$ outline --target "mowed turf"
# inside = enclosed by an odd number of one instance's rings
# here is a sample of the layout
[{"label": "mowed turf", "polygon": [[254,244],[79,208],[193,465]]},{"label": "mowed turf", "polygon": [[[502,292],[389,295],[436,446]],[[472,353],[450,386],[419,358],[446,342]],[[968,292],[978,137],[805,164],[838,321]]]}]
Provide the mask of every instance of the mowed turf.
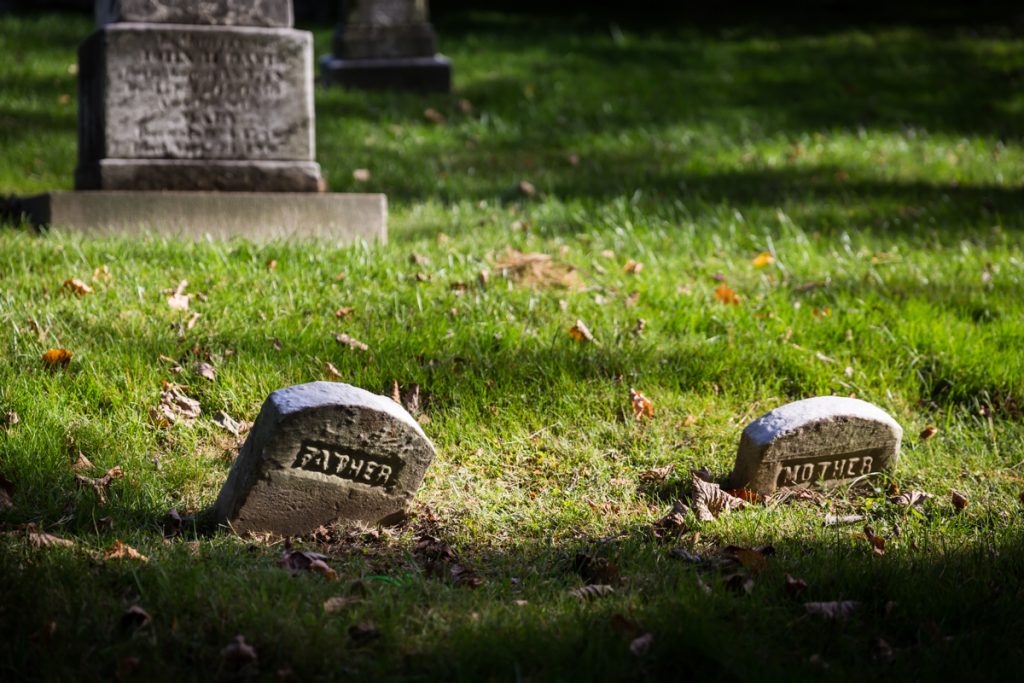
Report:
[{"label": "mowed turf", "polygon": [[[11,503],[0,516],[0,678],[5,680],[128,679],[401,680],[864,679],[992,678],[1017,672],[1022,651],[1024,439],[1024,187],[1024,43],[1001,25],[795,29],[766,25],[633,27],[480,13],[455,17],[440,25],[442,46],[457,68],[451,97],[317,92],[317,153],[333,191],[381,191],[390,195],[390,240],[386,246],[117,239],[0,229],[0,415],[18,414],[0,433],[0,476]],[[270,390],[332,376],[329,362],[344,381],[384,394],[420,385],[424,429],[438,449],[408,524],[395,530],[334,531],[293,545],[325,554],[337,578],[281,568],[281,539],[241,538],[208,528],[207,516],[240,441],[213,422],[218,411],[251,422]],[[812,497],[785,496],[705,522],[687,513],[680,528],[655,526],[689,490],[691,467],[727,476],[745,423],[787,401],[823,394],[855,395],[888,410],[906,429],[900,464],[892,475]],[[76,157],[74,47],[92,28],[86,18],[0,16],[0,192],[21,194],[70,187]],[[195,423],[162,426],[150,416],[166,381],[180,385],[203,409]],[[744,566],[711,567],[729,545],[775,550]],[[503,266],[519,252],[549,255],[547,270],[523,277]],[[809,615],[804,602],[856,601],[847,620]],[[927,491],[933,498],[914,510],[890,502],[895,491]],[[630,387],[652,399],[654,418],[633,420]],[[35,547],[25,530],[27,523],[75,545]],[[66,368],[48,369],[40,358],[51,347],[74,353]],[[124,472],[100,493],[75,476],[98,477],[116,466]],[[615,584],[614,593],[581,599],[571,593],[589,582]],[[254,662],[225,650],[239,633],[256,651]],[[185,279],[189,311],[173,310],[166,298]],[[118,540],[149,559],[109,559]],[[882,555],[862,536],[864,523],[886,539]],[[863,523],[824,525],[827,515],[865,515]],[[568,332],[581,319],[595,340],[579,343]],[[84,297],[61,285],[74,276],[93,287]],[[366,352],[336,342],[339,332],[368,344]],[[316,28],[318,55],[328,50],[330,29]],[[678,547],[709,560],[697,565],[670,552]],[[331,612],[324,601],[341,595],[355,600]],[[199,361],[214,365],[213,382],[197,374]],[[674,464],[663,481],[640,474]],[[970,501],[962,511],[951,503],[954,489]],[[787,590],[786,574],[807,584]],[[73,468],[81,452],[93,467]]]}]

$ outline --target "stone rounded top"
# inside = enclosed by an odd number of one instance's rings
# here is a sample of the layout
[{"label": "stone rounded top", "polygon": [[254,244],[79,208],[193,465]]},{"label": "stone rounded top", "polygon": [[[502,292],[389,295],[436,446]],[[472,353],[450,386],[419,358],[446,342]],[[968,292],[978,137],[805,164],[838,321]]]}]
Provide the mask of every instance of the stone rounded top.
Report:
[{"label": "stone rounded top", "polygon": [[391,399],[348,384],[339,382],[317,381],[304,384],[296,385],[274,391],[269,395],[268,400],[281,416],[285,415],[341,405],[355,406],[386,414],[406,424],[424,438],[427,438],[417,421],[400,405]]},{"label": "stone rounded top", "polygon": [[887,412],[872,404],[859,399],[834,396],[819,396],[789,403],[770,411],[748,425],[742,435],[757,444],[765,444],[775,440],[786,433],[802,429],[815,423],[840,419],[855,419],[883,423],[891,429],[899,440],[902,436],[903,429]]}]

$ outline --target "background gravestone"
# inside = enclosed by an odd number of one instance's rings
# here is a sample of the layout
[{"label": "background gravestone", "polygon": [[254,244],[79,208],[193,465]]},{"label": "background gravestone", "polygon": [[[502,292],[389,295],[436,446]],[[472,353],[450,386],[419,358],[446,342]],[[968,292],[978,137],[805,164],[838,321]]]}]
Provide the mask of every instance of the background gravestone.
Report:
[{"label": "background gravestone", "polygon": [[449,92],[451,87],[451,62],[437,52],[436,35],[429,21],[427,0],[350,0],[342,4],[342,18],[333,41],[332,54],[321,58],[321,73],[325,85],[338,84],[349,88]]},{"label": "background gravestone", "polygon": [[230,525],[235,532],[268,531],[284,535],[301,535],[338,519],[385,524],[400,517],[415,494],[434,455],[434,448],[416,421],[394,400],[346,384],[322,381],[289,387],[269,395],[219,494],[214,510],[218,523]]},{"label": "background gravestone", "polygon": [[763,495],[771,494],[779,486],[797,486],[815,483],[837,483],[895,468],[898,458],[903,430],[894,419],[879,407],[858,399],[830,396],[823,396],[793,402],[770,411],[747,426],[742,433],[734,469],[728,483],[729,488],[749,488]]},{"label": "background gravestone", "polygon": [[79,166],[76,172],[76,189],[136,190],[186,190],[314,192],[322,188],[320,169],[315,160],[311,33],[292,30],[291,0],[217,0],[202,2],[183,0],[97,0],[96,13],[100,28],[79,47]]}]

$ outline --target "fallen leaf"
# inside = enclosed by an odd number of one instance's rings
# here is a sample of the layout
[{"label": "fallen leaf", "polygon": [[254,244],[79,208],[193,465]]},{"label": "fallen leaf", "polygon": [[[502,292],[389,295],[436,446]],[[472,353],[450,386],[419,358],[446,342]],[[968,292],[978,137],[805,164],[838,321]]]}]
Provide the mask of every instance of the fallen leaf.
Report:
[{"label": "fallen leaf", "polygon": [[194,328],[201,316],[201,314],[194,311],[186,325],[187,330],[191,330]]},{"label": "fallen leaf", "polygon": [[353,596],[335,596],[326,600],[323,604],[324,611],[328,613],[336,613],[344,610],[351,606],[362,602],[361,598]]},{"label": "fallen leaf", "polygon": [[648,653],[654,641],[654,635],[648,632],[641,635],[631,641],[629,647],[630,653],[637,657],[643,657]]},{"label": "fallen leaf", "polygon": [[818,360],[822,362],[831,364],[837,362],[833,358],[829,357],[824,354],[820,352],[815,352],[815,356]]},{"label": "fallen leaf", "polygon": [[508,247],[503,257],[494,264],[501,277],[532,287],[556,287],[572,290],[580,290],[584,288],[584,284],[575,267],[556,260],[549,255],[537,252],[525,253]]},{"label": "fallen leaf", "polygon": [[569,336],[574,340],[581,343],[589,342],[593,342],[594,340],[593,334],[582,320],[577,319],[574,325],[569,330]]},{"label": "fallen leaf", "polygon": [[335,365],[329,362],[325,362],[324,367],[325,370],[328,375],[329,376],[335,379],[340,379],[342,375]]},{"label": "fallen leaf", "polygon": [[642,472],[638,475],[638,480],[651,482],[656,481],[664,481],[676,466],[673,462],[662,467],[649,469]]},{"label": "fallen leaf", "polygon": [[75,478],[79,485],[90,487],[94,490],[101,504],[105,504],[107,491],[110,485],[113,481],[124,477],[123,469],[119,466],[115,466],[106,472],[103,476],[96,478],[91,478],[76,474]]},{"label": "fallen leaf", "polygon": [[[644,418],[653,418],[655,412],[653,404],[643,393],[630,387],[629,393],[634,419],[638,421]],[[582,323],[577,321],[578,325]]]},{"label": "fallen leaf", "polygon": [[754,581],[749,575],[743,572],[733,572],[722,576],[722,582],[725,587],[733,592],[748,595],[752,593],[754,586]]},{"label": "fallen leaf", "polygon": [[256,649],[246,642],[244,636],[239,633],[229,645],[222,649],[221,654],[223,665],[229,671],[235,673],[245,670],[254,671],[258,664],[258,655]]},{"label": "fallen leaf", "polygon": [[808,615],[819,617],[826,621],[833,622],[846,622],[852,614],[859,609],[861,603],[854,601],[832,601],[830,602],[810,602],[804,603],[804,607]]},{"label": "fallen leaf", "polygon": [[969,499],[963,494],[955,490],[951,490],[951,500],[952,504],[957,511],[963,511],[969,506]]},{"label": "fallen leaf", "polygon": [[113,545],[104,552],[104,559],[109,560],[119,559],[136,560],[144,563],[148,562],[148,558],[140,553],[130,546],[115,538]]},{"label": "fallen leaf", "polygon": [[80,279],[72,277],[67,279],[63,282],[63,287],[80,297],[84,296],[93,292],[93,288]]},{"label": "fallen leaf", "polygon": [[725,490],[726,493],[742,500],[747,503],[753,504],[757,504],[761,502],[762,498],[757,492],[747,488],[738,488]]},{"label": "fallen leaf", "polygon": [[692,476],[693,498],[693,507],[700,521],[713,521],[719,514],[744,507],[746,503],[741,499],[724,492],[718,485],[704,480],[695,473]]},{"label": "fallen leaf", "polygon": [[593,584],[584,586],[568,591],[571,596],[581,601],[587,601],[606,596],[614,593],[614,589],[611,585],[601,584]]},{"label": "fallen leaf", "polygon": [[72,469],[79,471],[89,470],[93,468],[93,463],[79,450],[76,460],[72,465]]},{"label": "fallen leaf", "polygon": [[368,351],[370,346],[352,337],[345,333],[340,333],[335,336],[336,341],[341,344],[345,345],[354,350]]},{"label": "fallen leaf", "polygon": [[446,121],[446,117],[434,108],[427,108],[423,113],[424,117],[433,123],[439,125],[443,125]]},{"label": "fallen leaf", "polygon": [[19,423],[20,419],[19,415],[13,411],[7,411],[0,420],[0,424],[3,428],[8,429]]},{"label": "fallen leaf", "polygon": [[350,306],[345,306],[337,309],[335,312],[336,317],[341,318],[345,318],[350,316],[355,311],[354,307]]},{"label": "fallen leaf", "polygon": [[221,410],[215,414],[213,420],[215,424],[236,437],[240,435],[241,431],[241,425],[229,415],[225,411]]},{"label": "fallen leaf", "polygon": [[23,531],[16,531],[4,532],[8,535],[17,536],[22,536],[29,545],[39,548],[52,547],[75,547],[74,541],[58,537],[39,530],[37,526],[33,523],[25,524]]},{"label": "fallen leaf", "polygon": [[393,380],[391,393],[390,398],[396,403],[400,405],[402,403],[399,384],[398,384],[397,380]]},{"label": "fallen leaf", "polygon": [[58,349],[48,349],[42,356],[42,361],[47,367],[54,368],[59,367],[64,368],[68,366],[73,356],[72,352],[62,348]]},{"label": "fallen leaf", "polygon": [[937,426],[929,425],[920,433],[919,437],[921,441],[925,441],[933,437],[938,431]]},{"label": "fallen leaf", "polygon": [[522,180],[518,183],[517,188],[520,194],[527,197],[533,197],[537,192],[535,186],[530,182],[526,180]]},{"label": "fallen leaf", "polygon": [[916,507],[920,506],[926,501],[933,497],[931,494],[921,491],[912,490],[903,492],[890,498],[890,502],[893,504],[906,507]]},{"label": "fallen leaf", "polygon": [[318,553],[287,548],[279,559],[277,565],[294,572],[308,571],[321,574],[328,580],[337,580],[337,572],[326,563],[327,556]]},{"label": "fallen leaf", "polygon": [[642,318],[637,318],[634,328],[630,331],[632,336],[637,337],[641,335],[645,329],[647,325],[647,321]]},{"label": "fallen leaf", "polygon": [[112,278],[111,272],[107,265],[104,264],[93,270],[92,279],[95,282],[109,282]]},{"label": "fallen leaf", "polygon": [[136,631],[149,625],[152,621],[150,614],[140,606],[136,605],[132,605],[122,614],[121,621],[121,628],[124,630]]},{"label": "fallen leaf", "polygon": [[785,589],[788,595],[793,598],[799,597],[807,588],[807,583],[802,579],[794,577],[787,573],[785,576]]},{"label": "fallen leaf", "polygon": [[381,631],[371,622],[354,623],[348,630],[350,639],[358,646],[365,645],[381,637]]},{"label": "fallen leaf", "polygon": [[173,310],[177,310],[184,311],[189,309],[191,295],[183,294],[188,284],[187,280],[182,280],[174,291],[167,299],[168,306]]},{"label": "fallen leaf", "polygon": [[150,409],[150,416],[157,425],[165,427],[170,426],[180,421],[185,424],[190,424],[201,415],[201,408],[198,401],[187,396],[175,386],[171,386],[161,393],[160,404]]},{"label": "fallen leaf", "polygon": [[873,528],[869,525],[865,525],[863,529],[864,536],[870,545],[871,545],[873,554],[880,556],[884,555],[885,547],[885,538],[879,535],[875,534]]},{"label": "fallen leaf", "polygon": [[738,294],[724,283],[721,283],[714,291],[715,298],[721,303],[729,305],[738,305],[740,302],[740,298]]},{"label": "fallen leaf", "polygon": [[353,170],[352,175],[354,180],[358,182],[367,182],[371,179],[371,174],[369,170],[365,168],[358,168]]},{"label": "fallen leaf", "polygon": [[762,268],[775,262],[774,256],[769,252],[761,252],[751,261],[754,268]]},{"label": "fallen leaf", "polygon": [[694,415],[690,414],[683,420],[683,427],[690,427],[694,425],[699,419]]},{"label": "fallen leaf", "polygon": [[628,258],[626,262],[623,267],[624,273],[634,275],[639,274],[643,268],[643,264],[632,259],[633,258]]},{"label": "fallen leaf", "polygon": [[199,376],[212,382],[216,380],[216,370],[212,364],[205,362],[201,362],[197,364],[195,372]]}]

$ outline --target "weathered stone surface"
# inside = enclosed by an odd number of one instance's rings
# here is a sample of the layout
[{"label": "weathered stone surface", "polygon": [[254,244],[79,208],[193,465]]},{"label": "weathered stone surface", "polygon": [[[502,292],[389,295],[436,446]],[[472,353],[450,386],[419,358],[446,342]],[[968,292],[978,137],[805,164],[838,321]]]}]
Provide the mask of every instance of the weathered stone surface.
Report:
[{"label": "weathered stone surface", "polygon": [[147,232],[174,237],[244,238],[259,241],[274,239],[316,238],[339,244],[360,240],[382,243],[386,241],[387,201],[383,194],[328,194],[185,192],[99,192],[58,192],[27,198],[22,203],[33,225],[80,231],[89,234],[138,234]]},{"label": "weathered stone surface", "polygon": [[332,47],[335,57],[343,59],[357,59],[423,57],[433,56],[437,52],[436,35],[428,20],[427,0],[362,0],[348,3],[348,13],[335,35]]},{"label": "weathered stone surface", "polygon": [[160,26],[141,24],[113,24],[93,34],[81,45],[79,87],[80,166],[87,167],[102,159],[172,159],[313,161],[315,148],[312,79],[312,41],[310,33],[285,29]]},{"label": "weathered stone surface", "polygon": [[731,488],[747,487],[764,495],[774,492],[775,487],[839,482],[893,468],[897,462],[903,430],[896,421],[883,410],[862,400],[828,396],[807,399],[787,404],[769,412],[748,425],[742,434],[734,470],[728,483]]},{"label": "weathered stone surface", "polygon": [[392,400],[346,384],[326,382],[315,382],[274,391],[267,399],[216,501],[215,512],[218,522],[229,525],[237,532],[268,531],[284,535],[300,535],[339,518],[382,524],[400,516],[414,496],[435,453],[432,445],[412,416]]},{"label": "weathered stone surface", "polygon": [[80,190],[196,191],[269,192],[319,192],[322,188],[322,178],[319,165],[310,161],[248,161],[137,159],[102,159],[97,162],[76,168],[75,187]]},{"label": "weathered stone surface", "polygon": [[99,26],[117,22],[133,22],[254,26],[287,28],[293,26],[292,0],[96,0],[96,19]]},{"label": "weathered stone surface", "polygon": [[364,90],[390,90],[445,93],[451,90],[451,61],[443,56],[391,59],[338,59],[328,54],[320,59],[322,81],[325,86],[338,85],[346,88]]}]

